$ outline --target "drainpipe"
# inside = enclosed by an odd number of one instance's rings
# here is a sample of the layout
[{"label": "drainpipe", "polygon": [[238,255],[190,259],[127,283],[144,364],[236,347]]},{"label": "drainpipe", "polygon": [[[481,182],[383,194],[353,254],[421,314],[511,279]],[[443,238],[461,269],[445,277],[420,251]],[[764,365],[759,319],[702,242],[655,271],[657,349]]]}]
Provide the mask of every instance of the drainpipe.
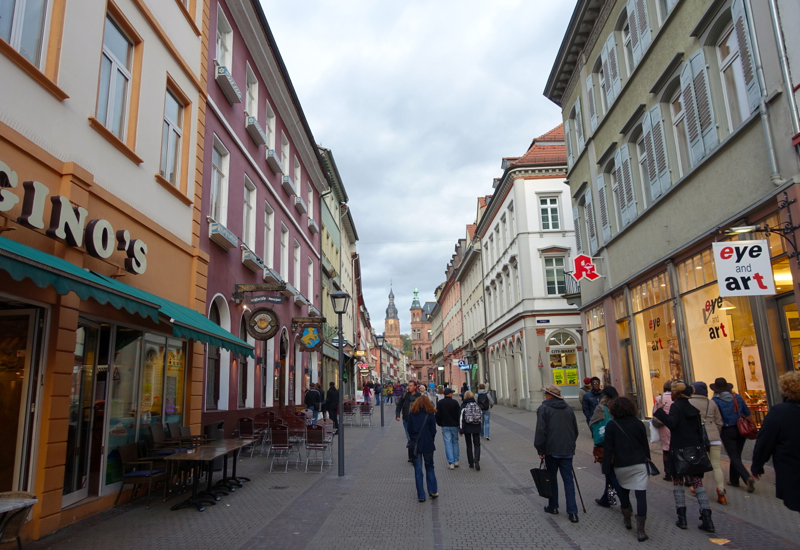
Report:
[{"label": "drainpipe", "polygon": [[745,12],[750,33],[753,59],[756,66],[756,73],[761,95],[759,106],[760,116],[762,123],[770,168],[770,179],[774,185],[779,186],[784,183],[780,173],[772,133],[771,123],[769,118],[768,107],[766,102],[767,94],[767,87],[764,74],[759,44],[757,38],[752,6],[751,0],[744,0],[745,6]]},{"label": "drainpipe", "polygon": [[793,132],[794,137],[800,133],[800,118],[792,84],[784,38],[780,24],[780,15],[778,12],[777,0],[769,0],[769,4],[771,19],[775,37],[779,63],[789,106]]}]

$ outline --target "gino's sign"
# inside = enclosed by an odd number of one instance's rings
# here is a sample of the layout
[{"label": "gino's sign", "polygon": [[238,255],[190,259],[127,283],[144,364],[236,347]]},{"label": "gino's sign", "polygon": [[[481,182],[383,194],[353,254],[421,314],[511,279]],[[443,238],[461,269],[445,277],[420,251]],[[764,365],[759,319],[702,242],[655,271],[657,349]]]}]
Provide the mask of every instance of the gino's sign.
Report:
[{"label": "gino's sign", "polygon": [[[81,207],[72,205],[65,196],[51,196],[52,208],[48,226],[45,232],[48,237],[64,242],[70,246],[78,248],[83,246],[91,256],[102,259],[108,259],[115,250],[125,251],[127,256],[124,261],[125,270],[133,274],[143,274],[147,267],[147,244],[140,240],[132,239],[128,230],[114,230],[110,223],[103,219],[93,219],[87,222],[88,211]],[[49,190],[45,185],[37,181],[26,181],[22,183],[23,191],[21,215],[17,219],[17,223],[32,229],[45,229],[44,217],[45,203]],[[0,160],[0,212],[8,212],[20,202],[20,197],[11,190],[18,188],[18,175]]]}]

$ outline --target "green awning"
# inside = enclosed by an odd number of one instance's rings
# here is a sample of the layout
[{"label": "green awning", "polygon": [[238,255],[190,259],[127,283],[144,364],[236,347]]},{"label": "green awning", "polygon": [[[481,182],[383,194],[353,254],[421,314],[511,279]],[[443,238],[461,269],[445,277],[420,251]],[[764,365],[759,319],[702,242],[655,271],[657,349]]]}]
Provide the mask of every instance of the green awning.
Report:
[{"label": "green awning", "polygon": [[196,311],[108,277],[81,268],[68,261],[0,236],[0,270],[7,271],[14,280],[19,281],[28,278],[41,289],[51,286],[62,296],[74,291],[84,302],[90,297],[104,305],[109,304],[116,308],[159,322],[159,313],[168,318],[173,330],[174,336],[212,344],[243,355],[254,356],[254,348]]}]

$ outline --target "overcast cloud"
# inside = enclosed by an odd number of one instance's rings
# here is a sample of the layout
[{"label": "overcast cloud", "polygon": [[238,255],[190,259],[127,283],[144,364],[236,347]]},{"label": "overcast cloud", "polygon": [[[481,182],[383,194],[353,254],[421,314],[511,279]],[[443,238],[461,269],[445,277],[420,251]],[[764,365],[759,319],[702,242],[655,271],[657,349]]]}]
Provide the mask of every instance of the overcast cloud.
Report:
[{"label": "overcast cloud", "polygon": [[492,179],[501,175],[501,157],[523,155],[531,140],[560,123],[560,110],[541,95],[573,8],[573,2],[546,0],[407,0],[401,3],[384,0],[261,0],[265,11],[316,141],[333,152],[348,195],[358,234],[365,300],[377,333],[382,331],[390,284],[392,280],[403,333],[410,332],[409,312],[414,288],[419,287],[421,302],[434,300],[433,290],[446,279],[444,273],[458,238],[464,238],[467,224],[475,222],[477,196],[491,194]]}]

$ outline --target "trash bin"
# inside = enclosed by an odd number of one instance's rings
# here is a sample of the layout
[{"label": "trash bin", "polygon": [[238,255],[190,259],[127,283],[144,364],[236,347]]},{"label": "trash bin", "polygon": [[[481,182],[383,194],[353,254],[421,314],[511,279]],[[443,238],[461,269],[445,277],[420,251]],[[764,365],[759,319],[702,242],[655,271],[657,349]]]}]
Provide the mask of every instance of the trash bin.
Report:
[{"label": "trash bin", "polygon": [[[203,427],[203,433],[209,441],[224,440],[224,431],[223,429],[224,421],[217,421]],[[221,471],[223,466],[223,457],[219,457],[213,461],[213,471]]]}]

